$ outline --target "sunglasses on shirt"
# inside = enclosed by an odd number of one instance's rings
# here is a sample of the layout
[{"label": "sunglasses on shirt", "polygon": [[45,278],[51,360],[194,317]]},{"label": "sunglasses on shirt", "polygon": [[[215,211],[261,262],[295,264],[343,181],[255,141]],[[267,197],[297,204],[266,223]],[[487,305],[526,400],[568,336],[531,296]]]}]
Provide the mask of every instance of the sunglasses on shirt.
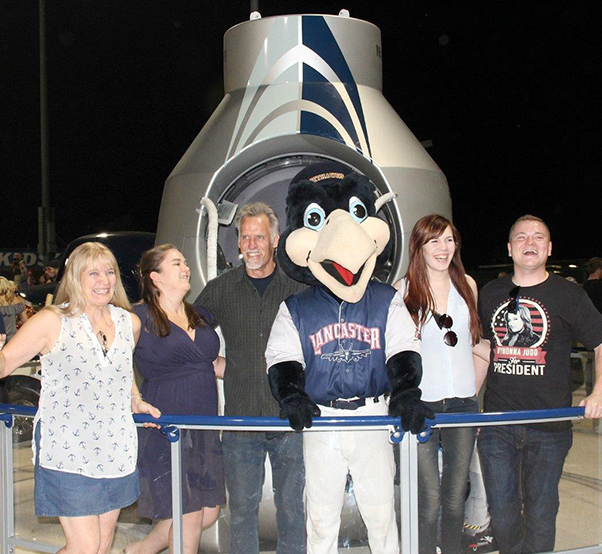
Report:
[{"label": "sunglasses on shirt", "polygon": [[454,331],[450,330],[453,325],[453,320],[450,315],[446,314],[439,314],[433,311],[433,316],[438,326],[441,330],[445,329],[449,330],[445,334],[443,338],[445,344],[451,347],[455,347],[458,341],[457,335]]},{"label": "sunglasses on shirt", "polygon": [[517,314],[519,309],[519,302],[520,304],[519,298],[520,286],[514,286],[509,292],[509,296],[510,300],[507,307],[508,312],[515,314]]}]

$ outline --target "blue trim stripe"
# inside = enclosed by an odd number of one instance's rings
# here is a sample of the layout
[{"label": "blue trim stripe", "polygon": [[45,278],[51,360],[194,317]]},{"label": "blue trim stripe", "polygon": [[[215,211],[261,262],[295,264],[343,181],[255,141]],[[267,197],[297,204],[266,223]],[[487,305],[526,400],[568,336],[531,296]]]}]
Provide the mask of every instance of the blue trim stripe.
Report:
[{"label": "blue trim stripe", "polygon": [[301,113],[300,123],[301,133],[320,136],[338,141],[342,143],[345,143],[339,132],[327,121],[319,115],[306,111],[302,110]]},{"label": "blue trim stripe", "polygon": [[[302,16],[302,36],[303,44],[317,54],[336,74],[345,87],[348,93],[360,123],[368,148],[366,155],[370,155],[370,145],[362,106],[357,86],[343,54],[324,18],[320,16]],[[336,89],[320,74],[316,70],[304,64],[303,69],[303,75],[302,98],[316,103],[325,108],[339,120],[352,138],[357,149],[362,150],[348,110]],[[304,119],[302,113],[300,133],[317,134],[339,140],[341,139],[330,134],[333,128],[331,124],[319,117],[325,127],[320,132],[316,132],[316,121],[311,121],[312,127],[304,127],[311,122]]]}]

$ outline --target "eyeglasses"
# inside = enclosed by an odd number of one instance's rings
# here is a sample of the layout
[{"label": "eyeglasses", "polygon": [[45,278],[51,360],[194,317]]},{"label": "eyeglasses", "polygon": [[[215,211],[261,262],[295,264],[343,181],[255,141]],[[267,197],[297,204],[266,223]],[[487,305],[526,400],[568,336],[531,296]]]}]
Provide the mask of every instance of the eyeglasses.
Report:
[{"label": "eyeglasses", "polygon": [[509,295],[510,300],[507,308],[510,313],[517,314],[519,309],[519,296],[520,286],[515,286],[510,290]]},{"label": "eyeglasses", "polygon": [[97,334],[101,347],[101,349],[105,358],[107,357],[108,352],[107,341],[107,337],[105,333],[101,330],[99,330]]},{"label": "eyeglasses", "polygon": [[453,319],[447,314],[439,314],[433,311],[433,316],[437,324],[440,329],[448,329],[443,338],[444,342],[447,346],[453,347],[457,345],[458,339],[457,335],[454,331],[450,330],[453,324]]}]

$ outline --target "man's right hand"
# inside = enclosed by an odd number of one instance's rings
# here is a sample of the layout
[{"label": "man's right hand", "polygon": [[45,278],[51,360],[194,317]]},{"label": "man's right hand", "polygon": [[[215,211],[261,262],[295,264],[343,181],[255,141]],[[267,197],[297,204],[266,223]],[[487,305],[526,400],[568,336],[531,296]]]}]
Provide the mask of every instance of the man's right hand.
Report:
[{"label": "man's right hand", "polygon": [[284,400],[281,404],[280,418],[289,420],[290,426],[296,431],[301,431],[305,428],[312,428],[313,418],[321,414],[319,407],[306,395],[295,395]]}]

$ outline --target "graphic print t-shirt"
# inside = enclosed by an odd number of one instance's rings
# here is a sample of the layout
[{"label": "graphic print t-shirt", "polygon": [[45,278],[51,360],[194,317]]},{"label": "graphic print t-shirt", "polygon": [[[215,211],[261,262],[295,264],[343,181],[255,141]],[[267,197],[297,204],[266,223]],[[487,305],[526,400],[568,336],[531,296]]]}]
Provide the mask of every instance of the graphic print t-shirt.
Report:
[{"label": "graphic print t-shirt", "polygon": [[530,287],[519,287],[518,302],[510,297],[510,291],[516,287],[509,276],[488,283],[481,292],[479,300],[479,310],[483,324],[485,336],[491,342],[492,350],[486,385],[485,411],[511,411],[570,407],[572,402],[570,352],[574,340],[580,340],[588,348],[593,349],[602,343],[602,317],[580,286],[552,274],[543,283]]}]

